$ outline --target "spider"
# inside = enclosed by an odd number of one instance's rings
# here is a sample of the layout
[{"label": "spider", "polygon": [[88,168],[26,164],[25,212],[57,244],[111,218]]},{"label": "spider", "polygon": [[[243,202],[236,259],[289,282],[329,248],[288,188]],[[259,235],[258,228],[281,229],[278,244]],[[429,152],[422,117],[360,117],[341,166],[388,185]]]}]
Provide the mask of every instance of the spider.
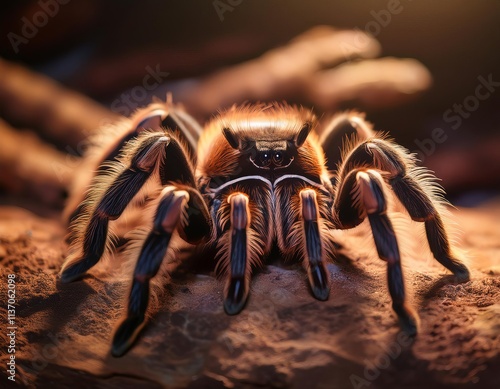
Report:
[{"label": "spider", "polygon": [[150,297],[150,281],[158,272],[162,263],[172,261],[177,254],[174,248],[184,241],[202,251],[217,250],[217,266],[226,279],[223,306],[228,315],[239,314],[247,301],[252,270],[260,266],[270,251],[277,248],[284,258],[297,257],[303,262],[313,296],[320,301],[329,298],[329,275],[325,265],[336,255],[331,230],[350,229],[368,219],[378,256],[387,263],[388,290],[402,329],[411,335],[416,335],[418,315],[405,303],[405,291],[397,238],[387,212],[387,196],[395,196],[413,220],[424,223],[429,246],[436,260],[450,270],[459,282],[469,280],[469,270],[453,255],[441,214],[444,200],[432,174],[416,165],[416,158],[402,147],[373,130],[362,114],[353,111],[339,114],[321,126],[311,111],[282,103],[235,106],[217,115],[203,129],[182,109],[168,101],[164,103],[155,102],[114,126],[89,159],[97,173],[86,181],[88,191],[78,190],[68,208],[72,211],[69,254],[61,271],[61,282],[70,282],[83,276],[114,245],[107,225],[121,216],[131,202],[140,208],[149,203],[154,209],[150,220],[142,222],[148,230],[140,243],[128,303],[127,315],[115,332],[111,350],[112,355],[121,356],[131,348],[144,324]]}]

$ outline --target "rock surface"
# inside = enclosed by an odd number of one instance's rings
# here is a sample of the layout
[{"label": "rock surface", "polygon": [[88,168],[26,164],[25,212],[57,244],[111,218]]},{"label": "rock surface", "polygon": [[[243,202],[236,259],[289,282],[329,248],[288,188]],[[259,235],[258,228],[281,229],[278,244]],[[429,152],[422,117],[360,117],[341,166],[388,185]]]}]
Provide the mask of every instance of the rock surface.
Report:
[{"label": "rock surface", "polygon": [[[387,290],[384,263],[377,258],[363,230],[339,234],[343,254],[352,260],[329,265],[332,285],[328,302],[316,301],[309,292],[305,275],[299,266],[269,266],[254,277],[249,304],[239,316],[227,316],[222,309],[222,282],[210,274],[177,276],[168,286],[158,313],[154,314],[133,349],[123,358],[113,358],[109,352],[112,335],[124,311],[128,284],[94,268],[84,280],[67,285],[59,284],[57,277],[65,253],[64,228],[57,219],[40,217],[20,208],[0,206],[0,272],[2,303],[0,313],[3,322],[7,315],[5,299],[8,274],[16,274],[16,383],[19,387],[50,388],[83,387],[106,388],[313,388],[324,389],[347,388],[442,388],[500,388],[500,200],[475,209],[463,209],[453,212],[463,232],[458,235],[459,246],[466,250],[473,279],[465,284],[454,284],[445,269],[435,262],[421,236],[421,226],[405,221],[398,223],[410,232],[400,238],[406,282],[413,305],[420,315],[420,333],[413,342],[400,333]],[[2,369],[0,375],[1,387],[8,387],[5,368],[7,338],[5,330],[0,333]]]}]

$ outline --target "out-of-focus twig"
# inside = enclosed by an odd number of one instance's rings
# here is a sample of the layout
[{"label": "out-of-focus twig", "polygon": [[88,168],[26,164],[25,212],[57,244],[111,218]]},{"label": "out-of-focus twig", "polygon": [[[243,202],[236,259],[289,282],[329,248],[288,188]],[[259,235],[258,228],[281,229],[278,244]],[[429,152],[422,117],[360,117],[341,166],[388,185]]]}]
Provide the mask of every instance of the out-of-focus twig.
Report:
[{"label": "out-of-focus twig", "polygon": [[308,78],[324,67],[331,67],[353,58],[374,58],[380,53],[380,45],[375,39],[359,31],[344,30],[340,31],[327,26],[321,26],[308,31],[294,39],[287,45],[270,50],[260,57],[233,67],[224,69],[206,78],[199,84],[183,91],[181,95],[176,98],[182,102],[190,112],[202,116],[215,111],[219,108],[247,100],[275,100],[285,99],[298,94],[308,82]]},{"label": "out-of-focus twig", "polygon": [[34,197],[47,204],[60,206],[67,188],[72,178],[73,168],[76,163],[75,158],[60,152],[39,139],[35,134],[23,131],[17,131],[0,119],[0,186],[4,187],[9,194],[28,195]]},{"label": "out-of-focus twig", "polygon": [[269,51],[258,58],[233,67],[222,70],[206,78],[191,88],[187,88],[175,97],[185,105],[188,111],[199,117],[205,117],[220,108],[248,100],[292,100],[322,108],[327,111],[336,110],[342,102],[353,100],[367,107],[392,106],[427,89],[431,83],[431,75],[424,65],[415,60],[388,58],[375,59],[380,53],[380,45],[374,38],[360,31],[350,30],[338,30],[324,25],[312,29],[294,39],[287,45]]},{"label": "out-of-focus twig", "polygon": [[0,59],[0,115],[17,127],[31,128],[39,132],[46,138],[63,147],[69,146],[73,150],[77,151],[79,143],[86,139],[88,135],[105,123],[116,120],[116,114],[83,95],[66,89],[56,82],[47,77],[30,71],[22,66]]},{"label": "out-of-focus twig", "polygon": [[385,57],[377,59],[344,64],[335,68],[320,72],[310,79],[306,96],[315,106],[327,110],[337,106],[343,102],[356,101],[364,106],[377,108],[397,105],[428,89],[433,81],[429,71],[419,61],[412,59],[402,59],[390,57]]},{"label": "out-of-focus twig", "polygon": [[[174,98],[185,106],[188,112],[201,119],[205,119],[220,108],[245,101],[291,100],[320,108],[326,111],[337,109],[340,103],[351,100],[363,103],[367,106],[391,106],[429,87],[431,78],[425,67],[416,60],[386,58],[376,59],[381,50],[379,43],[372,37],[360,31],[336,29],[324,26],[314,28],[290,41],[287,45],[270,50],[258,58],[217,72],[194,84],[187,84]],[[68,90],[49,78],[35,73],[20,66],[0,59],[0,113],[12,126],[32,129],[70,153],[83,153],[87,144],[86,139],[104,124],[115,121],[119,116],[85,96]],[[0,134],[2,141],[0,145],[0,184],[11,193],[32,193],[47,203],[59,204],[61,195],[66,190],[76,163],[69,155],[61,154],[32,134],[16,131],[3,121],[0,125]]]}]

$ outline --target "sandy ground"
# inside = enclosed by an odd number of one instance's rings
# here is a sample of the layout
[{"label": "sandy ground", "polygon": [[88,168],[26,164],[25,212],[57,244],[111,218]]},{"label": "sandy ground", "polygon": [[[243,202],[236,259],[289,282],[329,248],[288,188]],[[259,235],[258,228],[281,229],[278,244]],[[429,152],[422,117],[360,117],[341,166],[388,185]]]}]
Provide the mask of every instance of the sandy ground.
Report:
[{"label": "sandy ground", "polygon": [[304,273],[299,267],[270,266],[255,276],[248,305],[241,315],[229,317],[222,310],[222,283],[211,275],[180,275],[169,285],[161,308],[145,328],[137,344],[125,357],[117,359],[110,356],[109,347],[114,329],[123,314],[127,285],[101,272],[69,285],[62,285],[55,280],[65,255],[64,228],[55,218],[43,218],[17,207],[0,207],[1,318],[0,347],[1,362],[0,387],[10,387],[5,366],[7,358],[6,295],[8,274],[16,274],[16,383],[19,387],[54,388],[137,388],[185,387],[192,388],[313,388],[324,389],[347,388],[500,388],[500,200],[478,208],[453,211],[463,232],[457,238],[468,254],[473,280],[464,284],[453,284],[444,269],[431,258],[428,249],[418,236],[420,226],[409,224],[411,233],[404,258],[404,271],[413,306],[418,310],[421,319],[419,335],[413,343],[399,332],[386,287],[384,263],[376,258],[360,231],[339,236],[352,262],[329,266],[332,282],[330,300],[321,303],[310,296]]}]

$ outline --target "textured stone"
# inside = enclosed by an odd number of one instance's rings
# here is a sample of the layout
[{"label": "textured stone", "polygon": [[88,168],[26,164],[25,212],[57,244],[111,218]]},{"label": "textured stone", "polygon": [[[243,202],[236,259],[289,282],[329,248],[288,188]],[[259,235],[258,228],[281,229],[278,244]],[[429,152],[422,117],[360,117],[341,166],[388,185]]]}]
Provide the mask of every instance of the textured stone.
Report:
[{"label": "textured stone", "polygon": [[[380,388],[423,387],[429,388],[477,385],[482,388],[497,387],[500,364],[500,278],[497,270],[500,264],[500,202],[474,209],[465,209],[453,212],[463,232],[457,235],[460,247],[468,251],[472,280],[464,284],[449,283],[445,270],[433,260],[426,245],[421,243],[418,224],[406,222],[395,223],[398,227],[410,231],[400,235],[405,276],[413,305],[420,316],[420,332],[413,344],[401,336],[386,287],[385,264],[376,257],[371,240],[365,238],[366,228],[338,235],[345,248],[342,253],[353,260],[328,266],[332,281],[330,299],[325,302],[316,301],[310,294],[305,274],[299,266],[272,265],[254,277],[249,304],[239,316],[228,316],[223,312],[221,294],[224,284],[211,275],[185,275],[174,278],[167,288],[159,306],[134,347],[126,356],[117,359],[110,356],[109,349],[114,329],[122,316],[129,283],[99,265],[84,280],[66,285],[57,282],[56,278],[64,257],[64,229],[56,219],[44,219],[18,208],[0,207],[0,231],[8,238],[1,242],[6,251],[0,258],[2,283],[12,271],[17,274],[17,380],[29,387],[171,388],[244,388],[261,387],[326,389],[360,387]],[[2,303],[0,315],[6,317],[5,307]],[[0,339],[3,345],[7,340],[2,332]]]}]

